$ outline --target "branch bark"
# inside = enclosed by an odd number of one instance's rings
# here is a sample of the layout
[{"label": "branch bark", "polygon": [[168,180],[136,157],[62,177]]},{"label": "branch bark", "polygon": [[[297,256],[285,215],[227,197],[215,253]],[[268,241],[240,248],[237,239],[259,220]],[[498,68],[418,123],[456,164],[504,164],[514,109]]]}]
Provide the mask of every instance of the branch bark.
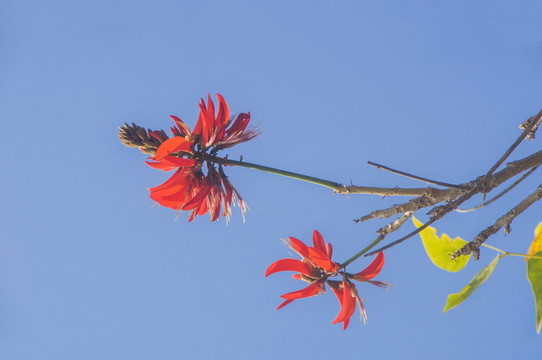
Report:
[{"label": "branch bark", "polygon": [[480,251],[479,248],[490,236],[496,234],[502,227],[508,228],[514,219],[529,207],[535,202],[542,198],[542,183],[535,191],[504,215],[499,218],[494,224],[488,227],[478,234],[475,239],[456,252],[452,257],[454,259],[462,255],[466,255],[473,253],[475,260],[478,260]]}]

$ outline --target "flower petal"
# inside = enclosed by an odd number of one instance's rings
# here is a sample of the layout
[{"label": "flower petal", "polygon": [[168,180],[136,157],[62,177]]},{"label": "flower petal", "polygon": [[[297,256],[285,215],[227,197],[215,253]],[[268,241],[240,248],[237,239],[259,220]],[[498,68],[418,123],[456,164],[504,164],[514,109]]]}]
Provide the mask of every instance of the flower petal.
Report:
[{"label": "flower petal", "polygon": [[180,158],[172,156],[165,156],[161,161],[163,164],[171,166],[182,167],[191,167],[196,165],[196,159],[192,159]]},{"label": "flower petal", "polygon": [[330,243],[326,244],[326,246],[327,254],[330,259],[332,258],[333,248],[331,244],[332,243]]},{"label": "flower petal", "polygon": [[336,318],[331,324],[336,324],[344,321],[343,330],[348,326],[349,320],[352,315],[355,311],[356,301],[352,295],[352,292],[348,283],[344,282],[343,290],[341,295],[342,297],[337,296],[341,304],[341,310]]},{"label": "flower petal", "polygon": [[209,133],[210,135],[216,125],[215,122],[215,109],[214,104],[211,98],[209,93],[208,92],[207,109],[207,124]]},{"label": "flower petal", "polygon": [[339,268],[339,266],[331,260],[328,256],[326,252],[323,252],[318,249],[309,246],[308,250],[310,258],[313,262],[328,273],[332,273],[336,272]]},{"label": "flower petal", "polygon": [[290,303],[294,301],[295,300],[286,300],[280,304],[275,310],[278,310],[282,308]]},{"label": "flower petal", "polygon": [[192,183],[197,180],[191,172],[186,172],[179,168],[166,182],[156,187],[150,189],[150,197],[161,205],[175,209],[179,209],[182,204],[187,200],[188,190]]},{"label": "flower petal", "polygon": [[303,262],[296,259],[292,259],[286,258],[288,259],[281,259],[276,261],[270,265],[266,271],[265,276],[266,277],[274,273],[284,271],[291,271],[303,274],[309,276],[312,274],[313,268],[309,265]]},{"label": "flower petal", "polygon": [[[201,101],[199,105],[200,109],[200,116],[202,129],[202,142],[204,146],[206,146],[209,140],[209,120],[207,116],[207,110],[204,102],[202,98]],[[199,122],[200,120],[198,120],[198,124]]]},{"label": "flower petal", "polygon": [[174,153],[180,151],[184,151],[191,152],[192,148],[192,144],[183,137],[174,137],[164,141],[160,146],[156,152],[155,159],[157,161],[159,161],[169,154]]},{"label": "flower petal", "polygon": [[174,115],[170,115],[170,118],[175,122],[179,129],[182,136],[190,136],[191,134],[191,132],[189,128],[181,119]]},{"label": "flower petal", "polygon": [[182,206],[182,210],[191,210],[201,205],[202,201],[205,201],[206,196],[208,195],[211,189],[211,186],[207,183],[206,182],[199,190],[197,194],[188,201]]},{"label": "flower petal", "polygon": [[164,171],[169,171],[174,170],[178,167],[176,166],[174,166],[162,163],[163,162],[155,162],[145,161],[146,164],[151,167],[157,169]]},{"label": "flower petal", "polygon": [[325,243],[321,234],[316,230],[314,230],[313,233],[313,247],[324,253],[327,253]]},{"label": "flower petal", "polygon": [[382,268],[384,264],[384,254],[383,252],[379,252],[375,258],[371,263],[369,266],[368,266],[362,271],[354,275],[357,276],[362,277],[368,280],[373,278],[378,275]]},{"label": "flower petal", "polygon": [[290,244],[291,248],[295,251],[302,257],[306,259],[310,258],[309,257],[308,247],[306,244],[299,240],[293,237],[289,237]]},{"label": "flower petal", "polygon": [[320,293],[321,289],[320,288],[320,282],[316,282],[308,286],[303,289],[289,293],[281,295],[281,297],[287,300],[292,300],[314,296]]},{"label": "flower petal", "polygon": [[[203,124],[204,119],[203,118],[203,113],[201,110],[201,103],[200,106],[200,111],[197,122],[192,132],[193,135],[200,135],[202,134]],[[203,102],[202,98],[201,101],[202,102]]]},{"label": "flower petal", "polygon": [[216,136],[213,142],[219,142],[224,138],[225,134],[225,129],[228,123],[230,115],[229,108],[227,104],[221,94],[217,94],[218,102],[218,108],[216,120],[215,125],[216,132]]}]

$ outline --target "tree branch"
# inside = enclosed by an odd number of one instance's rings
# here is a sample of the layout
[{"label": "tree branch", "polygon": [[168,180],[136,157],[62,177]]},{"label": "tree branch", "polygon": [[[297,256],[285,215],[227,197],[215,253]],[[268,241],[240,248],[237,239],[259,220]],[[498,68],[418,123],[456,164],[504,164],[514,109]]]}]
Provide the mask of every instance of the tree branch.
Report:
[{"label": "tree branch", "polygon": [[[396,204],[388,208],[374,211],[354,221],[361,222],[376,218],[386,218],[409,211],[415,212],[423,208],[429,207],[445,201],[450,202],[468,192],[460,189],[441,189],[426,188],[433,190],[416,198],[412,199],[406,203]],[[519,160],[508,163],[504,169],[488,177],[484,178],[484,176],[470,182],[462,184],[465,188],[478,188],[478,193],[486,193],[513,177],[525,171],[542,164],[542,150],[531,155]]]},{"label": "tree branch", "polygon": [[535,202],[542,198],[542,183],[535,191],[504,215],[499,218],[494,224],[488,227],[481,232],[469,243],[455,253],[452,257],[452,260],[462,255],[468,255],[472,252],[474,255],[474,259],[478,261],[480,252],[479,248],[490,236],[498,232],[502,227],[508,228],[514,219]]},{"label": "tree branch", "polygon": [[413,179],[424,182],[436,185],[441,186],[452,188],[464,188],[460,185],[456,185],[438,181],[433,180],[415,175],[411,174],[401,171],[376,163],[367,160],[367,164],[396,174]]},{"label": "tree branch", "polygon": [[512,184],[504,190],[497,195],[486,202],[484,202],[478,206],[467,209],[456,209],[456,211],[461,213],[465,213],[477,210],[486,206],[497,200],[508,192],[520,183],[539,167],[537,166],[532,168]]},{"label": "tree branch", "polygon": [[524,130],[522,134],[518,138],[510,147],[505,153],[493,166],[488,172],[486,176],[492,175],[494,171],[498,169],[498,168],[519,145],[527,135],[529,135],[534,128],[540,121],[542,118],[542,109],[539,112]]}]

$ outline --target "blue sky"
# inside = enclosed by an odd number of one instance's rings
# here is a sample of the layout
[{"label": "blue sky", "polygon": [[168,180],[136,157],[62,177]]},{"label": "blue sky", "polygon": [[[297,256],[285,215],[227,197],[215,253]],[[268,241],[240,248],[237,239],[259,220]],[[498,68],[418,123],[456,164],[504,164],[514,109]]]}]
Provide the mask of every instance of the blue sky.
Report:
[{"label": "blue sky", "polygon": [[[343,197],[316,186],[246,169],[228,168],[228,176],[250,206],[245,224],[237,208],[228,226],[223,219],[211,224],[205,216],[190,223],[170,209],[153,207],[147,188],[163,183],[169,175],[145,166],[144,155],[119,143],[116,128],[128,121],[154,129],[169,129],[173,113],[194,126],[200,97],[221,92],[234,112],[252,112],[252,121],[266,132],[259,138],[227,151],[229,156],[345,183],[379,186],[417,186],[421,184],[364,165],[369,160],[435,179],[459,183],[484,173],[519,135],[518,124],[541,110],[542,31],[539,19],[540,2],[350,1],[46,1],[4,0],[0,5],[0,104],[2,110],[0,200],[0,359],[197,359],[331,357],[398,358],[408,356],[422,358],[534,358],[542,356],[542,337],[535,332],[534,302],[522,259],[502,259],[494,274],[465,304],[442,315],[446,295],[458,291],[496,255],[489,250],[459,274],[446,273],[431,265],[418,237],[386,252],[386,264],[378,278],[395,285],[389,292],[367,286],[360,290],[368,311],[368,325],[360,324],[355,313],[347,332],[332,323],[340,308],[331,292],[320,297],[300,300],[275,313],[281,294],[301,287],[285,273],[263,278],[268,264],[290,255],[280,240],[290,235],[309,242],[313,228],[334,244],[336,261],[343,261],[372,241],[384,220],[355,225],[351,219],[402,200],[356,195]],[[538,186],[541,176],[535,172],[523,185],[492,206],[472,214],[453,214],[436,225],[440,231],[469,240]],[[497,234],[490,243],[509,251],[525,252],[541,219],[541,204],[536,204],[513,223],[511,235]],[[540,149],[540,139],[523,144],[511,157],[519,158]],[[363,269],[369,261],[361,260],[353,265]]]}]

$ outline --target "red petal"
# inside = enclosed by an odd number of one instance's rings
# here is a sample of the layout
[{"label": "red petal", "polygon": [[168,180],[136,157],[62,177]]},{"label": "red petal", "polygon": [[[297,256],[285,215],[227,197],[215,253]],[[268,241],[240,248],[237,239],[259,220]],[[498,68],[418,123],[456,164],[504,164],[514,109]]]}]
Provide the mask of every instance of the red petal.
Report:
[{"label": "red petal", "polygon": [[174,121],[177,125],[180,131],[182,136],[192,135],[189,128],[181,119],[176,116],[172,115],[170,115],[170,118],[174,120]]},{"label": "red petal", "polygon": [[177,209],[185,202],[188,194],[186,189],[192,182],[193,178],[192,174],[187,174],[180,169],[179,169],[164,183],[156,187],[150,189],[150,197],[161,205],[172,208]]},{"label": "red petal", "polygon": [[204,146],[206,146],[208,142],[209,138],[209,120],[207,116],[207,110],[204,102],[202,98],[201,101],[199,105],[200,109],[200,118],[202,121],[201,125],[202,127],[202,141]]},{"label": "red petal", "polygon": [[240,113],[232,125],[227,131],[227,136],[229,136],[236,133],[240,134],[241,133],[245,130],[250,120],[250,113]]},{"label": "red petal", "polygon": [[162,163],[163,162],[153,162],[145,161],[146,164],[151,167],[157,169],[164,171],[169,171],[173,170],[177,168],[177,166],[174,166]]},{"label": "red petal", "polygon": [[330,287],[335,295],[339,301],[342,306],[343,296],[343,290],[342,288],[330,286]]},{"label": "red petal", "polygon": [[320,286],[319,288],[320,283],[317,282],[310,285],[303,289],[289,293],[281,295],[281,297],[287,300],[292,300],[314,296],[320,293]]},{"label": "red petal", "polygon": [[210,135],[215,126],[215,109],[214,104],[211,98],[209,93],[208,92],[207,111],[207,118],[208,122],[207,123],[209,131]]},{"label": "red petal", "polygon": [[171,166],[182,167],[191,167],[196,165],[196,159],[190,159],[180,158],[172,156],[165,156],[161,161],[163,164]]},{"label": "red petal", "polygon": [[310,259],[315,263],[321,268],[330,273],[336,272],[339,268],[337,264],[332,261],[331,260],[327,255],[327,253],[321,251],[315,248],[309,247],[311,248],[308,248]]},{"label": "red petal", "polygon": [[325,243],[321,234],[316,230],[314,230],[313,233],[313,247],[325,253],[327,252],[326,248]]},{"label": "red petal", "polygon": [[327,254],[330,259],[332,258],[333,249],[331,244],[329,243],[327,244],[326,245]]},{"label": "red petal", "polygon": [[274,273],[284,271],[291,271],[303,274],[309,276],[311,275],[313,270],[311,266],[298,260],[294,259],[288,259],[281,259],[277,261],[270,265],[266,271],[265,276],[266,277]]},{"label": "red petal", "polygon": [[280,304],[275,310],[278,310],[282,308],[290,303],[294,301],[295,300],[286,300]]},{"label": "red petal", "polygon": [[191,152],[191,143],[182,137],[174,137],[169,139],[168,139],[162,143],[156,152],[155,159],[157,161],[159,161],[166,156],[172,153],[180,151],[184,151]]},{"label": "red petal", "polygon": [[383,252],[379,252],[375,258],[371,263],[369,266],[368,266],[362,271],[354,275],[363,277],[366,279],[371,279],[378,275],[382,268],[384,264],[384,254]]},{"label": "red petal", "polygon": [[231,183],[226,179],[221,179],[222,182],[225,190],[226,199],[226,203],[229,204],[230,207],[232,202],[233,191]]},{"label": "red petal", "polygon": [[205,198],[209,193],[212,187],[207,183],[201,187],[196,195],[193,197],[183,205],[182,210],[191,210],[199,206],[200,206],[202,201],[205,201]]},{"label": "red petal", "polygon": [[217,94],[218,102],[219,103],[216,121],[216,127],[220,126],[221,130],[220,129],[221,133],[220,132],[221,137],[218,137],[217,141],[220,141],[224,136],[224,131],[227,124],[229,120],[230,116],[229,108],[226,102],[222,96],[223,95]]},{"label": "red petal", "polygon": [[[337,317],[331,324],[336,324],[342,322],[348,322],[350,318],[355,311],[356,301],[352,295],[352,293],[348,283],[344,283],[344,288],[342,292],[341,310]],[[348,323],[344,323],[343,330],[348,326]]]},{"label": "red petal", "polygon": [[289,237],[291,248],[295,251],[301,256],[306,259],[310,258],[309,257],[308,246],[301,241],[295,238],[291,237]]},{"label": "red petal", "polygon": [[202,134],[203,124],[203,114],[201,110],[201,104],[200,107],[200,111],[197,123],[196,124],[193,131],[192,132],[193,135],[200,135]]},{"label": "red petal", "polygon": [[211,222],[216,220],[219,218],[221,206],[221,198],[220,194],[216,194],[216,190],[214,188],[212,191],[214,194],[215,192],[214,196],[213,207],[211,217]]},{"label": "red petal", "polygon": [[208,210],[207,201],[202,201],[198,208],[194,209],[195,212],[196,210],[197,215],[203,215],[208,212]]}]

